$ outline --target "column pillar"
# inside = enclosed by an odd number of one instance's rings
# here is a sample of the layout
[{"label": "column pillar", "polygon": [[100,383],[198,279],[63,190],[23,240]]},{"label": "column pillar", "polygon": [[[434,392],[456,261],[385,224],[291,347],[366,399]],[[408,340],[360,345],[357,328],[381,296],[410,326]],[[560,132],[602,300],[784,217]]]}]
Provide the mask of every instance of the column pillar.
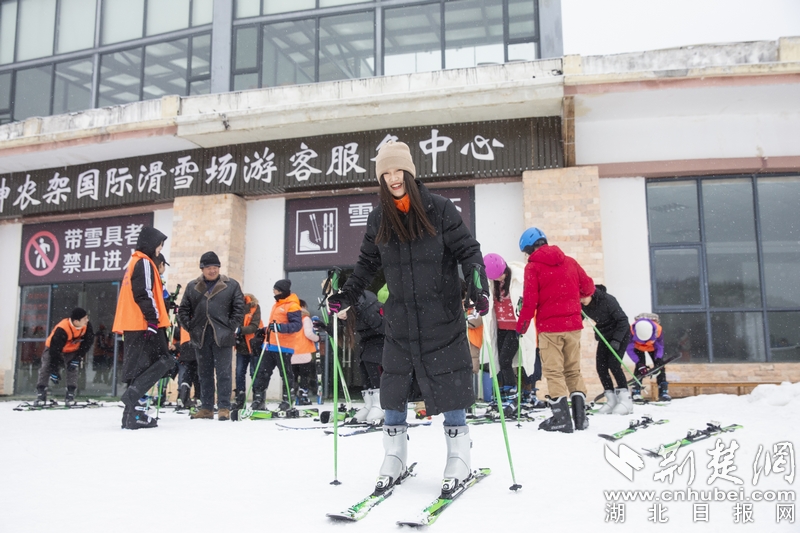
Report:
[{"label": "column pillar", "polygon": [[[556,245],[567,255],[577,260],[596,284],[603,282],[604,262],[602,243],[599,180],[598,167],[571,167],[565,168],[523,172],[524,219],[526,228],[534,226],[544,231],[550,244]],[[581,342],[581,370],[591,398],[602,392],[595,368],[596,343],[592,328],[585,322]],[[543,382],[540,389],[547,390]]]}]

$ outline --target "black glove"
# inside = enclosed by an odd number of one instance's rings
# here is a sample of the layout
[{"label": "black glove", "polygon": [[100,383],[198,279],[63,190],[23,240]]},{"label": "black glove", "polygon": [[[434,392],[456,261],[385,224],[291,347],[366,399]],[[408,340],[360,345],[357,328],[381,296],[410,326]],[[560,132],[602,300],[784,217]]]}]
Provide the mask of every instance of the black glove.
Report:
[{"label": "black glove", "polygon": [[270,331],[274,331],[279,333],[282,331],[281,326],[282,328],[282,324],[275,322],[268,324],[267,329]]},{"label": "black glove", "polygon": [[619,352],[620,348],[620,342],[617,340],[612,340],[608,343],[615,352]]},{"label": "black glove", "polygon": [[143,334],[144,340],[149,340],[157,334],[158,330],[158,325],[153,323],[148,323],[147,325],[147,329],[145,330]]},{"label": "black glove", "polygon": [[52,384],[58,385],[60,381],[60,376],[58,372],[56,371],[51,371],[50,378],[50,380],[54,383]]},{"label": "black glove", "polygon": [[328,297],[327,302],[331,314],[335,314],[352,306],[352,299],[349,294],[341,290],[336,293]]},{"label": "black glove", "polygon": [[80,362],[80,358],[75,358],[68,363],[68,365],[67,369],[71,371],[76,370],[79,368]]},{"label": "black glove", "polygon": [[487,315],[489,308],[489,301],[488,296],[489,294],[487,289],[488,283],[483,266],[479,264],[473,264],[465,273],[465,278],[467,290],[467,298],[473,303],[476,310],[481,316]]}]

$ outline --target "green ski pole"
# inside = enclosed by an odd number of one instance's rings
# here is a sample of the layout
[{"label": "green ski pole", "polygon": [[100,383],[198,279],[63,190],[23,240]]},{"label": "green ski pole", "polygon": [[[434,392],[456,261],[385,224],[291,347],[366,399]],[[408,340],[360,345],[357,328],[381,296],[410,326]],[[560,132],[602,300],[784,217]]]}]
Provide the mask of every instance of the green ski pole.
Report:
[{"label": "green ski pole", "polygon": [[[521,408],[522,386],[522,368],[521,351],[521,347],[522,346],[518,345],[518,350],[517,359],[518,363],[517,382],[517,426],[521,428]],[[519,335],[518,338],[519,341]]]},{"label": "green ski pole", "polygon": [[[500,417],[509,464],[513,484],[509,489],[515,491],[523,487],[516,482],[515,475],[506,426],[505,418],[497,376],[495,371],[491,348],[487,345],[490,368],[492,376],[492,383]],[[482,287],[479,273],[477,268],[473,270],[473,278],[474,286],[480,290]]]},{"label": "green ski pole", "polygon": [[[334,480],[330,483],[333,485],[340,485],[341,483],[338,479],[338,378],[338,365],[334,363],[333,368],[334,375],[333,378],[333,406],[332,410],[333,422],[334,462]],[[338,337],[338,319],[335,313],[333,316],[333,333],[335,338],[333,344],[335,347]],[[335,360],[339,360],[335,348],[331,355]]]},{"label": "green ski pole", "polygon": [[499,412],[509,464],[513,484],[509,489],[515,491],[523,487],[516,482],[515,474],[506,425],[505,418],[498,381],[494,366],[491,347],[487,345],[487,348],[489,352],[488,357],[491,370],[493,389]]},{"label": "green ski pole", "polygon": [[[281,367],[283,375],[283,380],[286,388],[287,398],[289,404],[289,408],[287,411],[292,409],[291,402],[292,402],[290,384],[289,386],[288,376],[285,363],[283,357],[281,346],[279,340],[279,336],[277,330],[274,330],[275,335],[276,339],[276,345],[278,348],[279,358],[281,363]],[[272,324],[277,324],[274,320]]]},{"label": "green ski pole", "polygon": [[[595,332],[600,338],[611,352],[617,359],[620,363],[628,372],[639,386],[643,386],[641,383],[635,374],[636,373],[631,372],[629,368],[625,364],[622,359],[616,352],[612,347],[593,322],[592,321],[592,326]],[[591,320],[586,313],[582,311],[584,318]]]}]

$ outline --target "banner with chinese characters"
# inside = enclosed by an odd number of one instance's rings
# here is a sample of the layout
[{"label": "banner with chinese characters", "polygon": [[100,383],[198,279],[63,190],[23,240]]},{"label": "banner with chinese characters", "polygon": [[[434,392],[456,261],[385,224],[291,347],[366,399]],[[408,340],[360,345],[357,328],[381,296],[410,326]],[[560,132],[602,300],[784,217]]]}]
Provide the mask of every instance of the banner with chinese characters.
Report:
[{"label": "banner with chinese characters", "polygon": [[[287,209],[285,271],[326,269],[332,266],[348,267],[354,266],[357,261],[369,214],[379,203],[378,194],[334,196],[292,200],[287,201]],[[464,221],[474,235],[473,205],[474,201],[474,188],[453,188],[431,189],[433,193],[449,198],[460,212]]]},{"label": "banner with chinese characters", "polygon": [[29,225],[24,225],[22,232],[22,255],[20,267],[19,286],[74,282],[117,281],[122,279],[126,265],[135,247],[138,236],[143,226],[153,226],[153,213],[130,216]]},{"label": "banner with chinese characters", "polygon": [[399,128],[271,141],[136,157],[76,166],[0,175],[0,218],[91,210],[97,208],[168,202],[179,196],[221,194],[256,195],[279,194],[291,191],[337,189],[375,184],[374,159],[379,148],[390,140],[401,140],[409,145],[420,179],[433,181],[516,176],[527,170],[563,167],[559,116],[521,119]]}]

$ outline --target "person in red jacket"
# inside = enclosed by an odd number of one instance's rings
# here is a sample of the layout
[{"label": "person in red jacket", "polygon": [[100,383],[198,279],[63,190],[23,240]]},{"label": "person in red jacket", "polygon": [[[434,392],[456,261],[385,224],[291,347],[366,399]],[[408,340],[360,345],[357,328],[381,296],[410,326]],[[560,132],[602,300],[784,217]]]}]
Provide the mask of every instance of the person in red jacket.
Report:
[{"label": "person in red jacket", "polygon": [[[585,409],[586,388],[580,370],[580,336],[583,325],[580,299],[595,294],[594,282],[574,259],[566,255],[556,246],[549,245],[543,232],[537,228],[528,228],[520,238],[520,250],[529,256],[525,269],[523,303],[517,323],[517,332],[524,335],[535,315],[538,346],[541,354],[543,373],[547,380],[552,417],[541,423],[539,429],[569,433],[573,432],[573,419],[577,430],[587,429],[588,425]],[[572,403],[572,418],[567,401],[568,393]]]}]

